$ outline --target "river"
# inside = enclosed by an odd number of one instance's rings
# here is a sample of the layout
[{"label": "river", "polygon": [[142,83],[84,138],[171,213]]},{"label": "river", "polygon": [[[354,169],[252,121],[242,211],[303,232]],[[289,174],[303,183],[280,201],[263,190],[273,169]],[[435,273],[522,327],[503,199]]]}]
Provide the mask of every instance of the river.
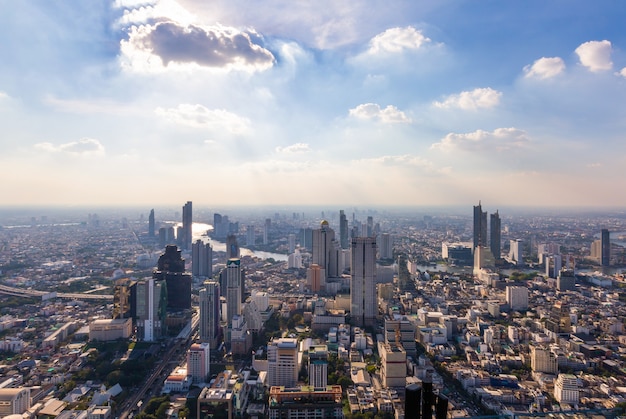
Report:
[{"label": "river", "polygon": [[[199,239],[206,243],[210,243],[213,249],[212,250],[226,252],[226,244],[222,242],[213,239],[209,237],[207,232],[213,229],[213,226],[209,224],[194,222],[192,225],[192,237],[193,243]],[[240,247],[240,252],[242,256],[254,256],[263,259],[267,259],[271,258],[277,261],[288,261],[288,255],[269,252],[252,250],[244,247]]]}]

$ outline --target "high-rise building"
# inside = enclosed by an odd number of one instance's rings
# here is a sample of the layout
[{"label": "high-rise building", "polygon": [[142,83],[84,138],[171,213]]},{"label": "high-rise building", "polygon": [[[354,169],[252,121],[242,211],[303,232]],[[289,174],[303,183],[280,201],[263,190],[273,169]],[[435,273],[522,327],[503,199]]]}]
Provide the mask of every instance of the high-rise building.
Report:
[{"label": "high-rise building", "polygon": [[256,244],[255,229],[253,225],[248,225],[246,228],[246,245],[249,246],[253,246]]},{"label": "high-rise building", "polygon": [[16,416],[21,417],[27,410],[31,408],[31,390],[28,388],[20,387],[18,388],[4,388],[0,389],[0,417],[12,417]]},{"label": "high-rise building", "polygon": [[323,287],[325,288],[325,280],[324,282],[325,274],[325,270],[321,268],[318,264],[313,264],[307,269],[308,284],[310,288],[311,292],[316,293],[320,292]]},{"label": "high-rise building", "polygon": [[533,372],[539,372],[551,374],[558,374],[558,364],[556,355],[551,351],[547,348],[541,348],[534,345],[530,345],[531,363],[531,368]]},{"label": "high-rise building", "polygon": [[269,244],[270,231],[271,227],[271,219],[267,218],[264,223],[263,238],[263,244],[265,245]]},{"label": "high-rise building", "polygon": [[291,254],[295,252],[296,244],[296,238],[295,234],[291,233],[288,236],[288,253]]},{"label": "high-rise building", "polygon": [[227,323],[230,325],[234,316],[242,314],[242,272],[240,259],[228,259],[226,268],[224,269],[226,290],[227,310]]},{"label": "high-rise building", "polygon": [[493,255],[495,259],[501,259],[501,222],[500,217],[498,211],[495,213],[491,214],[490,219],[490,248]]},{"label": "high-rise building", "polygon": [[113,319],[136,318],[136,289],[137,281],[126,278],[122,278],[116,281],[114,289],[114,294]]},{"label": "high-rise building", "polygon": [[199,239],[192,245],[192,275],[195,277],[211,277],[213,273],[213,254],[211,245],[209,243],[205,243]]},{"label": "high-rise building", "polygon": [[514,264],[519,266],[524,264],[523,255],[523,244],[521,239],[510,240],[509,261]]},{"label": "high-rise building", "polygon": [[328,370],[328,349],[326,345],[316,345],[310,347],[308,353],[308,370],[309,384],[315,388],[326,388],[327,384]]},{"label": "high-rise building", "polygon": [[348,223],[347,218],[344,212],[344,210],[340,210],[340,244],[342,249],[348,249],[349,247],[349,236]]},{"label": "high-rise building", "polygon": [[191,309],[191,291],[192,275],[185,271],[185,260],[181,257],[181,252],[176,245],[167,245],[164,253],[159,258],[156,270],[153,271],[153,279],[161,281],[165,281],[167,288],[167,307],[168,311],[179,311]]},{"label": "high-rise building", "polygon": [[164,247],[169,244],[174,244],[175,242],[175,231],[173,226],[168,226],[170,227],[163,227],[159,228],[159,246]]},{"label": "high-rise building", "polygon": [[188,250],[191,248],[192,240],[192,202],[188,200],[182,209],[182,236],[180,239],[180,243],[182,250]]},{"label": "high-rise building", "polygon": [[155,235],[155,218],[154,209],[151,209],[148,220],[148,236],[150,237],[154,237]]},{"label": "high-rise building", "polygon": [[240,251],[239,244],[238,244],[236,236],[232,234],[231,234],[227,236],[226,243],[226,247],[227,259],[231,259],[240,258]]},{"label": "high-rise building", "polygon": [[137,283],[136,305],[137,307],[137,335],[139,340],[151,342],[157,340],[165,334],[166,328],[167,289],[164,281],[158,281],[153,278]]},{"label": "high-rise building", "polygon": [[367,218],[366,231],[366,235],[367,237],[371,237],[375,236],[374,231],[374,227],[373,218],[372,216],[368,216]]},{"label": "high-rise building", "polygon": [[206,382],[210,372],[210,348],[208,343],[193,343],[191,346],[187,354],[187,375],[192,377],[192,383],[204,383]]},{"label": "high-rise building", "polygon": [[610,233],[608,229],[602,229],[601,234],[601,264],[604,268],[610,266],[611,247],[610,238]]},{"label": "high-rise building", "polygon": [[473,250],[478,246],[487,246],[487,212],[482,212],[482,208],[480,200],[478,206],[474,206],[473,225]]},{"label": "high-rise building", "polygon": [[354,324],[358,326],[370,325],[374,323],[378,312],[378,307],[376,303],[376,294],[375,290],[376,282],[376,240],[372,237],[358,237],[351,240],[351,282],[350,286],[351,306],[351,317]]},{"label": "high-rise building", "polygon": [[391,235],[388,233],[383,233],[378,236],[378,244],[380,259],[393,259],[393,241]]},{"label": "high-rise building", "polygon": [[528,288],[524,286],[506,286],[506,301],[510,309],[514,311],[520,310],[524,310],[528,309]]},{"label": "high-rise building", "polygon": [[201,342],[209,343],[211,349],[217,349],[220,337],[220,286],[218,282],[212,281],[207,281],[199,292],[199,333]]},{"label": "high-rise building", "polygon": [[554,384],[554,398],[561,404],[569,404],[574,405],[578,404],[579,400],[578,378],[572,374],[559,374]]},{"label": "high-rise building", "polygon": [[269,387],[276,386],[294,387],[297,384],[299,368],[298,363],[298,344],[296,338],[281,338],[274,339],[268,343],[267,349],[268,371],[267,379]]}]

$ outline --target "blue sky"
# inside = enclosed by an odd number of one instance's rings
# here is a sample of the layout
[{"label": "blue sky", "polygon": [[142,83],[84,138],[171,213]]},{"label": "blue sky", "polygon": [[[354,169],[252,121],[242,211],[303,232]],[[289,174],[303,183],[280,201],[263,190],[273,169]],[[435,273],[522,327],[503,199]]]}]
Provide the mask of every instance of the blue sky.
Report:
[{"label": "blue sky", "polygon": [[153,1],[2,1],[0,20],[0,160],[5,176],[0,188],[4,204],[88,204],[169,205],[192,200],[197,205],[470,205],[480,200],[490,206],[625,206],[623,166],[626,162],[626,3],[617,1],[352,1]]}]

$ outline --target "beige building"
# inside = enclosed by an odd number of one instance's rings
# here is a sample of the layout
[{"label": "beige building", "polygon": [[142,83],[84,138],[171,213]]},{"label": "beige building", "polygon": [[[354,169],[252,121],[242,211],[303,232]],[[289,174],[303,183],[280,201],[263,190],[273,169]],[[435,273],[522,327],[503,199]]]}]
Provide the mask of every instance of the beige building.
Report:
[{"label": "beige building", "polygon": [[381,373],[382,385],[385,387],[405,387],[406,383],[406,353],[403,347],[400,345],[384,343],[378,347],[382,348],[381,357]]},{"label": "beige building", "polygon": [[30,390],[23,388],[0,388],[0,417],[3,417],[15,414],[22,414],[30,408]]},{"label": "beige building", "polygon": [[127,339],[131,336],[133,331],[131,318],[127,318],[123,319],[102,319],[96,320],[89,324],[89,341],[111,341],[119,339]]}]

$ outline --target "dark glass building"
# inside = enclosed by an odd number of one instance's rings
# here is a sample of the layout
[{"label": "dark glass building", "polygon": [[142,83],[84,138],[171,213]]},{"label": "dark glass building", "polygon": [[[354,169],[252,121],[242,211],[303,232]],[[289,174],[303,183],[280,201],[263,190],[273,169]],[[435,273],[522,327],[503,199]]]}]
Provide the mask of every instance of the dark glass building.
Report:
[{"label": "dark glass building", "polygon": [[153,273],[153,278],[157,280],[164,280],[166,283],[168,302],[167,300],[167,311],[179,311],[191,309],[191,291],[192,275],[185,271],[185,260],[181,257],[181,252],[176,245],[167,245],[164,253],[159,258],[157,268]]}]

